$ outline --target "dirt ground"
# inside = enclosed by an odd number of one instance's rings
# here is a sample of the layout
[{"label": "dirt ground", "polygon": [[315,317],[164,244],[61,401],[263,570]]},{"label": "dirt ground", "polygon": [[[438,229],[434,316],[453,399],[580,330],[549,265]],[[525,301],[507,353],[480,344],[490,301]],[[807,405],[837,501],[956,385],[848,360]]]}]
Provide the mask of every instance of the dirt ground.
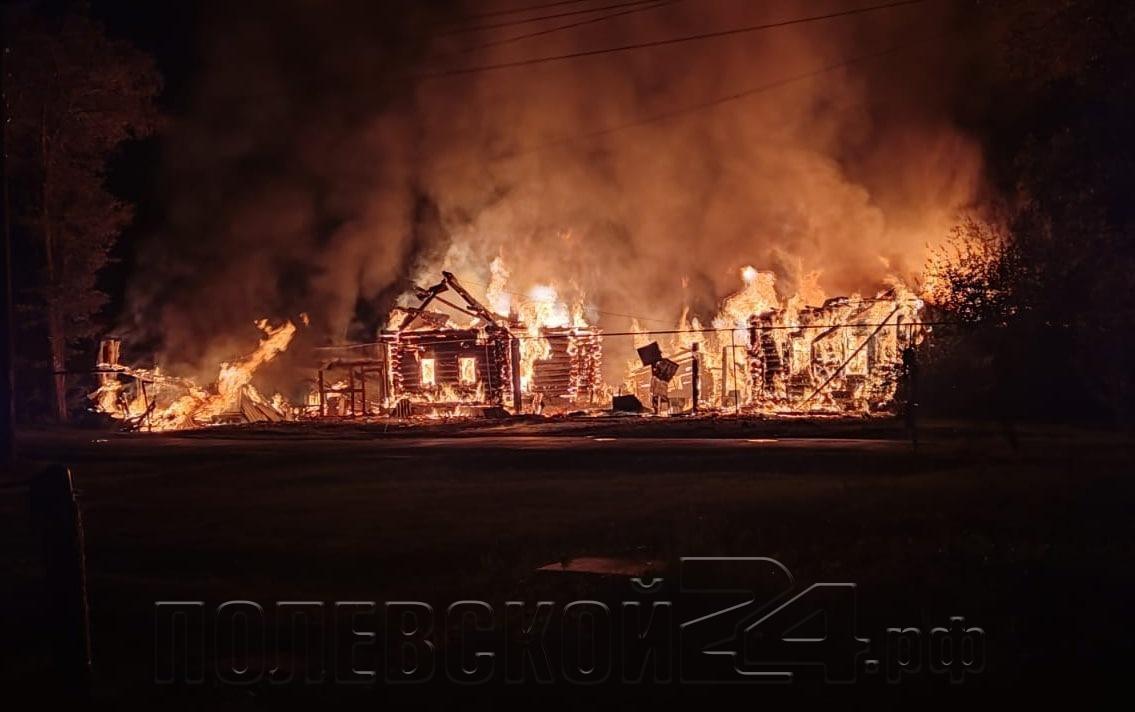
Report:
[{"label": "dirt ground", "polygon": [[[538,567],[586,556],[650,562],[664,572],[676,571],[682,556],[768,556],[785,564],[797,581],[857,583],[857,632],[877,642],[889,626],[931,628],[959,615],[986,631],[986,669],[957,686],[928,672],[891,686],[868,679],[851,688],[880,690],[897,699],[960,693],[985,695],[1077,683],[1096,690],[1120,680],[1132,655],[1130,594],[1135,583],[1131,437],[1110,432],[1054,426],[1021,428],[1012,439],[996,426],[938,423],[925,427],[916,453],[899,425],[891,421],[803,421],[591,419],[584,421],[469,423],[393,427],[381,424],[236,427],[167,435],[38,430],[21,433],[22,469],[0,488],[0,558],[3,568],[4,681],[46,684],[42,568],[24,492],[16,481],[50,462],[65,462],[74,472],[85,519],[97,698],[175,705],[191,700],[222,706],[279,701],[279,694],[264,688],[168,690],[154,685],[154,600],[259,601],[423,600],[442,606],[462,598],[498,602],[541,596],[599,596],[626,581],[599,576],[541,577]],[[618,689],[614,696],[628,703],[640,699],[638,690]],[[358,693],[388,701],[388,691]]]}]

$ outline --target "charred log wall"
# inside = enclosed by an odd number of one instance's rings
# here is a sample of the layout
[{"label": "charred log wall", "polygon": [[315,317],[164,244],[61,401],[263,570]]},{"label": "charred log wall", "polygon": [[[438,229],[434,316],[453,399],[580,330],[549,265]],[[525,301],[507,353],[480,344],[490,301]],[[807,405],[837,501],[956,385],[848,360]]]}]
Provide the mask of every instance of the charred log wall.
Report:
[{"label": "charred log wall", "polygon": [[561,398],[572,401],[591,402],[594,398],[601,380],[601,337],[595,330],[573,328],[569,329],[545,329],[543,333],[551,352],[548,358],[535,361],[533,365],[533,392],[542,394],[545,399]]},{"label": "charred log wall", "polygon": [[[458,400],[470,400],[499,405],[504,402],[506,393],[511,393],[511,335],[502,329],[480,331],[473,329],[443,329],[396,334],[391,338],[389,346],[391,377],[391,392],[394,399],[407,398],[414,400],[437,400],[449,394]],[[462,359],[473,359],[475,378],[472,382],[463,382],[461,364]],[[423,363],[425,359],[433,359],[433,386],[423,382]]]}]

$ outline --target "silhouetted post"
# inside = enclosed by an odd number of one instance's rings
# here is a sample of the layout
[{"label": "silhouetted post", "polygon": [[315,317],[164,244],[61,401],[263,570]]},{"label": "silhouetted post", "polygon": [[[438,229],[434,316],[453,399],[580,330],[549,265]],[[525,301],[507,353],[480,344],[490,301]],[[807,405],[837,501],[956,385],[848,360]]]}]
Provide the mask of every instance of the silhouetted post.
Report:
[{"label": "silhouetted post", "polygon": [[350,395],[350,414],[353,419],[356,415],[356,396],[355,372],[353,367],[348,367],[348,373],[349,379],[348,388]]},{"label": "silhouetted post", "polygon": [[60,684],[66,692],[81,693],[88,688],[91,665],[90,630],[85,568],[84,537],[81,513],[75,495],[70,470],[62,465],[53,465],[32,481],[30,492],[33,515],[42,540],[46,583],[45,608],[52,656]]},{"label": "silhouetted post", "polygon": [[14,459],[15,438],[14,433],[14,385],[13,342],[12,333],[14,326],[12,315],[10,203],[9,198],[7,150],[8,141],[7,92],[7,47],[1,47],[0,55],[0,106],[0,179],[2,186],[2,200],[3,244],[0,248],[0,282],[0,339],[0,413],[0,467],[8,467]]},{"label": "silhouetted post", "polygon": [[918,373],[917,354],[915,349],[911,344],[902,350],[902,360],[906,389],[905,418],[913,449],[917,450],[918,445],[917,422],[918,396]]},{"label": "silhouetted post", "polygon": [[142,395],[145,409],[143,416],[147,424],[148,431],[152,432],[152,412],[145,385],[145,381],[139,378],[136,382],[139,389]]},{"label": "silhouetted post", "polygon": [[521,359],[519,340],[515,337],[510,337],[510,355],[512,388],[514,409],[514,414],[522,414],[522,409]]},{"label": "silhouetted post", "polygon": [[729,348],[723,345],[721,353],[720,386],[721,399],[720,406],[724,409],[728,404],[728,373],[727,369]]},{"label": "silhouetted post", "polygon": [[365,418],[369,415],[368,410],[366,386],[366,366],[361,366],[359,370],[360,390],[360,394],[362,413]]},{"label": "silhouetted post", "polygon": [[736,361],[735,357],[736,349],[736,329],[730,330],[731,338],[730,361],[733,378],[734,388],[735,413],[739,414],[740,410],[739,395],[739,385],[736,372]]},{"label": "silhouetted post", "polygon": [[318,401],[319,411],[319,416],[322,417],[326,415],[325,400],[325,392],[324,373],[323,369],[319,369],[318,374],[318,383],[319,397]]},{"label": "silhouetted post", "polygon": [[696,415],[698,412],[700,392],[700,387],[699,360],[698,356],[699,350],[699,343],[691,344],[692,357],[691,361],[692,375],[691,379],[692,413]]}]

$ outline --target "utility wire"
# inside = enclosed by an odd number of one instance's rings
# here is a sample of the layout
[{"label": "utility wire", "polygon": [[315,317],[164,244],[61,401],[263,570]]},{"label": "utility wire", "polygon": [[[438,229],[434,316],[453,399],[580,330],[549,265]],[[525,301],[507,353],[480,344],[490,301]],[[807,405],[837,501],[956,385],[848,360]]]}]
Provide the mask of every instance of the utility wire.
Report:
[{"label": "utility wire", "polygon": [[850,58],[803,73],[780,79],[732,94],[718,97],[705,101],[580,134],[571,135],[540,144],[491,156],[489,160],[503,160],[541,152],[566,145],[664,121],[716,107],[728,103],[770,91],[857,64],[884,57],[924,42],[927,38],[921,40]]},{"label": "utility wire", "polygon": [[[614,312],[591,308],[587,308],[585,311],[606,316],[613,316],[633,319],[639,321],[673,324],[674,320],[654,318],[631,314]],[[525,293],[507,289],[501,289],[505,293],[517,297],[518,301],[531,304],[568,305],[568,300],[533,299]],[[859,298],[857,303],[870,304],[886,301],[894,301],[876,297],[876,298]],[[488,289],[490,285],[479,281],[463,278],[462,283],[481,287]],[[648,333],[684,333],[690,330],[681,330],[672,332],[665,332],[657,331]],[[699,331],[729,331],[733,329],[703,329]],[[781,327],[768,327],[772,328],[783,328]],[[616,332],[611,335],[618,335]]]},{"label": "utility wire", "polygon": [[[953,34],[954,30],[915,37],[912,41],[873,52],[853,57],[798,74],[779,79],[731,94],[718,97],[582,133],[564,136],[541,143],[500,152],[478,160],[478,164],[484,161],[501,161],[537,153],[596,138],[692,114],[787,86],[851,66],[886,57],[916,47],[926,46],[927,42]],[[442,163],[450,165],[472,163],[472,159],[461,159]]]},{"label": "utility wire", "polygon": [[423,80],[465,75],[518,67],[532,66],[547,63],[669,45],[762,31],[777,28],[863,14],[883,10],[926,3],[930,0],[896,0],[892,2],[841,11],[723,30],[622,45],[591,50],[585,50],[557,55],[551,55],[520,60],[435,71],[413,75],[412,79]]},{"label": "utility wire", "polygon": [[524,19],[519,19],[457,28],[437,33],[435,36],[448,36],[456,34],[503,28],[561,18],[594,13],[653,3],[658,0],[634,0],[632,1],[591,8],[568,11]]},{"label": "utility wire", "polygon": [[[666,120],[701,111],[812,78],[859,63],[879,59],[916,46],[924,46],[928,40],[936,39],[952,33],[948,31],[915,38],[910,42],[829,64],[811,71],[787,77],[739,92],[607,127],[583,134],[569,136],[546,143],[493,156],[488,160],[503,160],[551,149],[568,144]],[[659,319],[630,314],[593,309],[589,309],[592,313],[661,323],[673,323],[668,319]],[[510,290],[501,290],[530,303],[557,303],[550,300],[534,300],[523,293]],[[488,284],[464,279],[466,283],[487,288]],[[864,303],[877,301],[873,299],[863,299]],[[653,333],[686,333],[680,332],[648,332]],[[713,328],[702,331],[715,331]]]},{"label": "utility wire", "polygon": [[445,22],[444,24],[454,24],[468,21],[515,14],[558,7],[568,5],[577,4],[586,0],[558,0],[558,1],[498,10],[466,15]]},{"label": "utility wire", "polygon": [[[865,323],[794,325],[779,325],[761,326],[759,330],[793,330],[867,328],[890,326],[897,327],[959,325],[967,322],[938,320],[928,321],[920,320],[898,324],[890,321]],[[689,329],[648,330],[612,332],[595,329],[595,333],[603,337],[646,336],[688,334],[727,333],[748,329],[744,327]],[[377,340],[363,343],[336,344],[313,347],[314,350],[350,350],[385,344],[388,340]],[[558,334],[534,336],[522,333],[512,334],[513,339],[522,340],[556,338]],[[432,341],[422,341],[416,342],[423,345],[450,343],[451,339]],[[738,349],[744,345],[738,344]]]},{"label": "utility wire", "polygon": [[[952,33],[948,31],[915,38],[910,42],[840,61],[803,73],[784,78],[742,91],[604,128],[583,134],[569,136],[546,143],[519,150],[491,156],[488,160],[503,160],[555,148],[560,146],[670,119],[708,109],[812,78],[859,63],[882,58],[912,47],[925,45],[928,40],[936,39]],[[591,309],[592,313],[662,323],[671,323],[671,320],[658,319],[630,314]],[[534,300],[523,293],[510,290],[501,290],[530,303],[557,303],[550,300]],[[466,283],[487,288],[488,284],[464,279]],[[863,299],[864,303],[877,301],[873,299]]]},{"label": "utility wire", "polygon": [[580,27],[627,15],[649,11],[670,5],[681,0],[651,0],[652,4],[642,7],[638,7],[557,26],[555,27],[487,42],[465,48],[453,54],[466,54],[471,52],[514,43],[520,41]]}]

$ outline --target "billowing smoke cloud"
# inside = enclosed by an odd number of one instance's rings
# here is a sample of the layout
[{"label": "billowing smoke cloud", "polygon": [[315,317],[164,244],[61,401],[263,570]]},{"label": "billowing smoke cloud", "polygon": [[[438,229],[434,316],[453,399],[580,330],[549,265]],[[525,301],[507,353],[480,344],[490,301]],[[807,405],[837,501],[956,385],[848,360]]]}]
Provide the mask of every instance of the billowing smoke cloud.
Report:
[{"label": "billowing smoke cloud", "polygon": [[[811,270],[827,294],[872,290],[892,274],[910,279],[922,266],[927,245],[938,242],[979,193],[981,164],[977,145],[951,124],[950,109],[962,88],[957,36],[942,35],[956,20],[959,3],[933,2],[724,38],[471,74],[412,78],[437,71],[625,44],[842,10],[857,4],[849,1],[752,3],[735,0],[682,0],[522,41],[468,50],[578,18],[450,34],[445,22],[507,3],[330,3],[295,0],[267,5],[226,3],[204,10],[201,78],[192,106],[169,137],[166,173],[170,228],[153,239],[134,289],[137,322],[161,334],[165,361],[203,366],[247,347],[254,317],[311,314],[310,342],[372,335],[384,312],[412,281],[432,282],[441,268],[453,269],[477,293],[488,283],[491,258],[503,255],[518,292],[548,281],[584,293],[604,328],[625,330],[631,314],[665,329],[687,304],[706,315],[738,282],[738,269],[747,263],[775,271],[786,294]],[[896,52],[817,72],[892,47]],[[753,91],[746,97],[696,109],[723,97]]]}]

